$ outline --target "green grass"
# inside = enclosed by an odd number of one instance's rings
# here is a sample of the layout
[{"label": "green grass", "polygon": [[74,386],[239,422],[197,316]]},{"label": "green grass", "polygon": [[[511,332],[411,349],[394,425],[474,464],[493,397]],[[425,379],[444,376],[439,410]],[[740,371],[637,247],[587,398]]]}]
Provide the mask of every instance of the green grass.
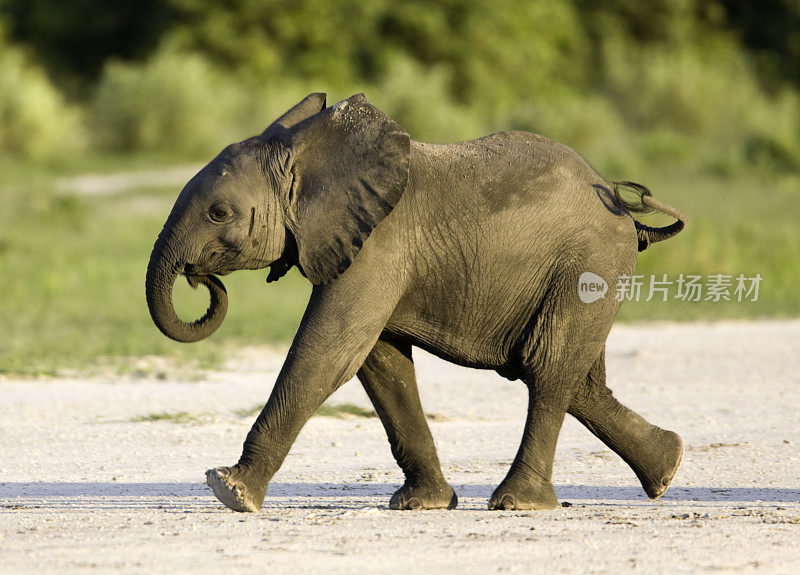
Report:
[{"label": "green grass", "polygon": [[[95,174],[108,174],[171,167],[207,161],[208,156],[194,157],[183,154],[172,154],[161,152],[139,152],[132,154],[87,153],[67,157],[38,162],[0,154],[0,173],[2,177],[0,187],[5,195],[8,187],[20,187],[32,189],[39,185],[47,186],[52,184],[53,178],[60,177],[80,176],[88,173]],[[179,190],[175,190],[176,197]]]},{"label": "green grass", "polygon": [[162,412],[152,413],[135,417],[130,420],[133,422],[168,422],[176,424],[191,424],[200,423],[207,419],[200,416],[192,415],[183,411],[178,412]]},{"label": "green grass", "polygon": [[[193,414],[183,411],[176,412],[155,412],[131,418],[130,422],[167,422],[175,424],[201,424],[213,421],[213,417],[209,414]],[[338,419],[357,418],[372,418],[377,417],[376,412],[350,403],[337,404],[333,405],[325,403],[317,409],[314,416],[329,417]],[[259,404],[249,408],[236,410],[232,413],[241,418],[251,418],[259,414],[263,408],[263,404]]]},{"label": "green grass", "polygon": [[[32,187],[3,189],[4,209],[0,215],[0,324],[5,332],[0,340],[0,373],[39,374],[62,368],[92,369],[108,359],[148,355],[174,356],[208,366],[217,365],[230,345],[284,342],[293,336],[310,293],[310,284],[294,272],[276,284],[265,284],[266,272],[240,272],[224,279],[231,298],[227,321],[213,337],[196,345],[177,344],[161,335],[150,321],[144,297],[144,276],[152,245],[179,190],[171,189],[140,190],[107,198],[84,199],[57,195],[40,183]],[[179,281],[175,297],[177,312],[187,318],[200,316],[207,306],[206,294]]]},{"label": "green grass", "polygon": [[[800,313],[800,242],[798,238],[797,216],[800,212],[800,176],[746,175],[727,178],[705,174],[683,174],[675,171],[641,175],[638,180],[648,185],[657,198],[684,211],[690,220],[687,228],[677,236],[662,243],[652,245],[640,255],[635,273],[645,275],[645,281],[653,274],[659,279],[666,273],[668,280],[676,281],[681,273],[702,275],[721,274],[753,276],[760,274],[762,278],[758,300],[737,302],[733,296],[730,302],[685,302],[672,298],[668,301],[624,302],[619,317],[621,321],[641,320],[746,319],[769,317],[797,317]],[[670,296],[676,295],[676,287],[671,285]]]},{"label": "green grass", "polygon": [[318,416],[340,418],[354,417],[365,418],[373,418],[378,416],[374,410],[362,408],[356,405],[348,403],[332,405],[325,403],[316,410],[315,415]]},{"label": "green grass", "polygon": [[[80,198],[53,193],[55,171],[42,170],[25,179],[23,167],[17,166],[0,183],[3,210],[0,214],[0,356],[0,373],[50,374],[62,369],[90,370],[143,355],[168,356],[204,367],[215,366],[236,346],[288,342],[295,332],[310,293],[310,284],[294,271],[278,283],[265,284],[266,271],[236,273],[224,278],[230,297],[228,317],[219,330],[206,341],[188,345],[174,342],[161,335],[150,321],[144,298],[144,275],[151,247],[179,190],[172,188],[147,188],[103,198]],[[771,317],[796,317],[800,315],[800,243],[797,238],[797,216],[800,212],[800,177],[793,175],[746,174],[727,176],[664,169],[606,175],[611,179],[631,179],[649,185],[656,197],[687,212],[690,226],[676,238],[652,246],[640,256],[637,274],[667,274],[673,281],[680,274],[762,274],[761,294],[758,302],[690,303],[678,301],[627,302],[622,306],[621,321],[660,319],[680,320]],[[207,294],[178,281],[175,296],[178,313],[187,318],[198,317],[207,307]],[[102,171],[112,164],[108,158],[96,161]],[[139,166],[135,158],[122,161],[122,165]]]},{"label": "green grass", "polygon": [[[337,404],[333,405],[325,403],[315,411],[315,416],[331,417],[341,419],[351,417],[372,418],[377,416],[376,411],[363,408],[351,403]],[[263,404],[258,404],[251,408],[247,408],[236,410],[234,414],[243,418],[250,418],[259,414],[263,408]]]},{"label": "green grass", "polygon": [[263,410],[264,404],[257,404],[250,408],[244,408],[236,410],[232,413],[237,416],[243,418],[249,418],[253,417],[257,415]]}]

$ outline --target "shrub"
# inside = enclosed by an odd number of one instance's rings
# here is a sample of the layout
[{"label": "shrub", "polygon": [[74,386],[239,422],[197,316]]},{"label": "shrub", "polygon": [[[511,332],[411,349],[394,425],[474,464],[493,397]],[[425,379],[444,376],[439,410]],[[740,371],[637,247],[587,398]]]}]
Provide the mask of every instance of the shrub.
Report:
[{"label": "shrub", "polygon": [[54,87],[41,67],[29,58],[18,48],[5,44],[0,29],[0,151],[35,160],[51,160],[68,155],[82,148],[86,141],[79,112],[76,108],[67,105],[58,90]]},{"label": "shrub", "polygon": [[683,160],[690,145],[699,164],[731,171],[738,165],[762,165],[770,169],[793,170],[800,168],[800,150],[795,144],[800,136],[800,101],[796,93],[784,92],[771,96],[759,84],[745,53],[732,42],[720,41],[701,47],[660,44],[636,50],[623,41],[606,41],[604,46],[606,78],[609,94],[626,122],[644,135],[644,153],[654,156],[664,152],[674,160]]},{"label": "shrub", "polygon": [[201,156],[215,151],[241,136],[242,126],[238,120],[243,109],[247,107],[247,92],[211,66],[199,56],[168,51],[161,51],[144,63],[111,62],[106,67],[92,103],[94,133],[98,147],[121,151],[148,150],[164,150],[178,155]]},{"label": "shrub", "polygon": [[426,69],[411,59],[399,56],[391,60],[385,77],[372,89],[367,88],[369,98],[403,127],[414,139],[433,142],[451,142],[483,136],[485,127],[477,111],[472,107],[455,102],[448,91],[449,78],[447,69],[441,66]]}]

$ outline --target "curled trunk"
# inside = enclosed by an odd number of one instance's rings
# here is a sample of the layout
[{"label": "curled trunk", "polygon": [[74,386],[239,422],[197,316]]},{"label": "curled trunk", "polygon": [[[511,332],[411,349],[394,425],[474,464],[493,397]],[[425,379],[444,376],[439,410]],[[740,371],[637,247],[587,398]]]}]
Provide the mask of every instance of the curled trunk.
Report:
[{"label": "curled trunk", "polygon": [[185,322],[178,317],[174,308],[172,298],[173,288],[178,276],[183,270],[186,262],[185,258],[180,256],[180,250],[176,249],[174,238],[162,231],[153,249],[148,266],[146,278],[146,298],[150,314],[157,328],[168,337],[181,342],[192,342],[201,340],[212,334],[224,320],[227,310],[227,293],[221,281],[213,275],[198,275],[186,276],[192,288],[202,283],[210,292],[210,305],[205,314],[199,319],[193,322]]}]

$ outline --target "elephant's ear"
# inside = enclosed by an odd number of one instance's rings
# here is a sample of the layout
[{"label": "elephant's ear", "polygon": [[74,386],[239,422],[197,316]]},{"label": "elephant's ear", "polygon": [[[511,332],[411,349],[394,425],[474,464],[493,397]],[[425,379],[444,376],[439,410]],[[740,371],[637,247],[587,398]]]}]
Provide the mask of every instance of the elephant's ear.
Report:
[{"label": "elephant's ear", "polygon": [[261,136],[266,136],[282,128],[287,129],[292,127],[300,122],[305,120],[326,108],[326,93],[312,93],[307,96],[301,101],[286,112],[271,124]]},{"label": "elephant's ear", "polygon": [[290,154],[292,183],[289,195],[288,226],[297,243],[300,269],[315,284],[324,284],[334,279],[347,269],[372,231],[392,210],[404,191],[408,180],[410,137],[400,126],[367,101],[363,94],[357,94],[323,111],[291,129]]}]

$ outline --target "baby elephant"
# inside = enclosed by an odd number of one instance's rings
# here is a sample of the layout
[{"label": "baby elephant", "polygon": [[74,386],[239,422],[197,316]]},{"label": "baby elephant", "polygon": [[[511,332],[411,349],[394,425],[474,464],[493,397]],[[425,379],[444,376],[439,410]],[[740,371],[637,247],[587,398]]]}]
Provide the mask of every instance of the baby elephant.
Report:
[{"label": "baby elephant", "polygon": [[[619,277],[633,273],[637,252],[684,229],[685,219],[682,213],[655,200],[643,186],[623,184],[638,195],[635,202],[621,200],[618,184],[608,185],[579,155],[566,146],[531,133],[503,132],[465,143],[438,145],[417,142],[359,93],[327,109],[325,94],[310,94],[258,135],[227,147],[184,186],[154,246],[146,275],[146,298],[153,321],[164,334],[185,343],[208,337],[223,322],[227,307],[226,290],[217,277],[236,270],[270,268],[267,281],[279,280],[293,265],[314,285],[310,301],[269,399],[247,435],[239,463],[207,471],[207,481],[220,501],[233,510],[255,512],[262,506],[269,483],[304,424],[333,391],[357,374],[386,429],[392,452],[405,475],[405,483],[390,499],[392,509],[453,508],[458,498],[444,478],[417,392],[412,345],[459,365],[494,370],[508,379],[524,381],[530,396],[522,443],[509,471],[488,502],[491,509],[552,509],[558,504],[551,477],[555,446],[565,413],[573,415],[629,464],[652,499],[664,494],[679,465],[684,445],[677,434],[658,428],[618,402],[605,384],[604,345],[620,303],[597,286],[615,286]],[[182,322],[173,310],[172,289],[179,273],[210,290],[211,304],[204,317],[192,323]],[[655,209],[677,219],[670,225],[655,229],[637,222],[630,213]],[[579,278],[588,272],[598,293],[581,293]]]}]

